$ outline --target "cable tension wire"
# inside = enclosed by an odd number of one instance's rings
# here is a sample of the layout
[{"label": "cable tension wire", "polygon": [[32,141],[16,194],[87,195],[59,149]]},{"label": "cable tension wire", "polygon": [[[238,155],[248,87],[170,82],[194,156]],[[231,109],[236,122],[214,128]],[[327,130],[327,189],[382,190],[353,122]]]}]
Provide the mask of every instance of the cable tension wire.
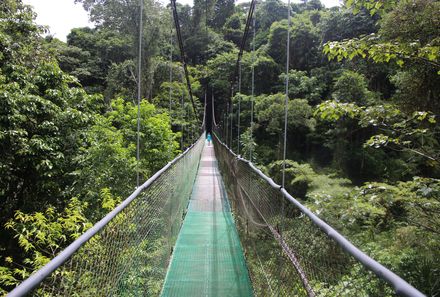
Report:
[{"label": "cable tension wire", "polygon": [[176,0],[169,0],[171,1],[171,5],[173,12],[173,17],[177,35],[179,47],[181,54],[181,59],[183,66],[184,69],[187,86],[191,102],[196,119],[199,120],[198,117],[197,109],[194,102],[191,85],[188,72],[186,58],[185,54],[181,35],[179,19],[178,17],[176,5]]}]

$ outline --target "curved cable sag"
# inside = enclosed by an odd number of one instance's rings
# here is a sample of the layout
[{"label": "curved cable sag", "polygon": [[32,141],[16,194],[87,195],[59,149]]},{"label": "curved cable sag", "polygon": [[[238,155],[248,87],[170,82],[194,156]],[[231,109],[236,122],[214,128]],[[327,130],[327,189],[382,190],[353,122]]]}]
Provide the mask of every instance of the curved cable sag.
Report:
[{"label": "curved cable sag", "polygon": [[212,99],[211,97],[212,105],[211,103],[212,107],[212,115],[213,123],[215,128],[218,128],[218,125],[215,118],[215,109],[214,104],[215,100],[214,99],[214,95],[212,91]]},{"label": "curved cable sag", "polygon": [[201,130],[207,130],[205,129],[204,129],[206,122],[205,124],[206,119],[206,115],[207,99],[207,93],[205,89],[204,102],[204,107],[203,120],[201,126]]}]

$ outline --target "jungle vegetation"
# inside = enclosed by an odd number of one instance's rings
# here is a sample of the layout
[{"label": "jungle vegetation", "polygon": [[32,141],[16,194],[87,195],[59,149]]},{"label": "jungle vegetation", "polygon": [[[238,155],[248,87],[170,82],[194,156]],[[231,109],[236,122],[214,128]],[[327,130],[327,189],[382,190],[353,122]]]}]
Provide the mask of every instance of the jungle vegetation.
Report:
[{"label": "jungle vegetation", "polygon": [[[83,5],[96,27],[72,29],[66,43],[46,34],[47,29],[35,23],[35,12],[20,0],[2,0],[0,8],[0,294],[8,291],[34,271],[42,266],[132,192],[136,184],[136,169],[139,164],[142,180],[146,180],[199,136],[197,117],[202,118],[204,92],[214,96],[217,121],[225,128],[229,109],[230,85],[250,3],[234,4],[233,0],[195,0],[193,6],[177,5],[193,91],[199,114],[193,114],[184,79],[177,42],[170,43],[173,25],[169,7],[153,0],[145,0],[142,57],[142,117],[140,164],[136,162],[136,100],[139,8],[137,0],[75,0]],[[345,0],[340,7],[326,8],[317,0],[309,0],[291,5],[288,133],[287,190],[373,257],[429,296],[440,296],[440,3],[434,0]],[[276,181],[281,179],[287,22],[286,3],[279,0],[264,0],[257,3],[254,54],[249,37],[243,57],[241,93],[235,92],[232,101],[235,113],[241,103],[240,125],[242,134],[238,141],[237,114],[233,116],[233,138],[228,144],[247,158],[251,148],[254,152],[251,160]],[[254,103],[254,125],[252,138],[249,131],[251,99]],[[251,98],[251,66],[255,68],[255,97]]]}]

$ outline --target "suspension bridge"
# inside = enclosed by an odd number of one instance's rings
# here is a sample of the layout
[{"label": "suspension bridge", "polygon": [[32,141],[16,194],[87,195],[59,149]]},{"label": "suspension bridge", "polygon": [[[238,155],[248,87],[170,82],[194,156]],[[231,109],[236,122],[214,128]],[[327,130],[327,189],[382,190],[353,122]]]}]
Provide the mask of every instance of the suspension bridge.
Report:
[{"label": "suspension bridge", "polygon": [[[136,190],[124,201],[48,263],[10,292],[9,296],[268,296],[425,296],[403,279],[364,253],[333,228],[309,210],[285,190],[284,165],[282,184],[278,185],[252,163],[252,151],[248,161],[232,151],[223,141],[232,138],[232,118],[216,125],[214,104],[208,109],[205,95],[205,109],[200,137],[182,153],[142,184],[138,184]],[[231,86],[231,96],[237,79],[240,92],[241,65],[240,61],[252,21],[255,35],[255,0],[251,4]],[[175,27],[190,98],[195,114],[197,114],[187,70],[175,0],[171,0]],[[285,160],[287,129],[287,106],[285,109],[284,154]],[[238,105],[237,131],[240,138],[240,105]],[[213,136],[213,143],[206,143],[205,136],[209,131]],[[288,98],[288,76],[286,76],[286,106]],[[138,104],[140,99],[140,79],[138,79]],[[287,57],[289,49],[289,35],[287,41]],[[251,104],[251,134],[253,125]],[[252,87],[254,80],[254,71],[252,67]],[[287,13],[290,27],[290,9]],[[143,45],[140,37],[139,48]],[[287,59],[286,72],[289,64]]]},{"label": "suspension bridge", "polygon": [[46,265],[13,290],[8,296],[135,296],[425,296],[404,280],[366,255],[330,226],[320,219],[248,161],[235,154],[214,133],[214,142],[211,146],[206,143],[203,135],[189,148],[154,175],[118,206]]}]

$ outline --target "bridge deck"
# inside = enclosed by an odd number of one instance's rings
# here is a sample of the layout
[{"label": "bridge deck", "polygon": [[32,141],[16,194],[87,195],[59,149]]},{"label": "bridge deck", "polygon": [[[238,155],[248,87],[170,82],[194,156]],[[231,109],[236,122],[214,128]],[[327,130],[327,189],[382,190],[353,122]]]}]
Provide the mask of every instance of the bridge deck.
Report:
[{"label": "bridge deck", "polygon": [[218,169],[213,146],[204,146],[200,165],[186,215],[176,243],[162,292],[162,296],[253,296],[252,288],[237,231],[232,216],[221,176]]}]

